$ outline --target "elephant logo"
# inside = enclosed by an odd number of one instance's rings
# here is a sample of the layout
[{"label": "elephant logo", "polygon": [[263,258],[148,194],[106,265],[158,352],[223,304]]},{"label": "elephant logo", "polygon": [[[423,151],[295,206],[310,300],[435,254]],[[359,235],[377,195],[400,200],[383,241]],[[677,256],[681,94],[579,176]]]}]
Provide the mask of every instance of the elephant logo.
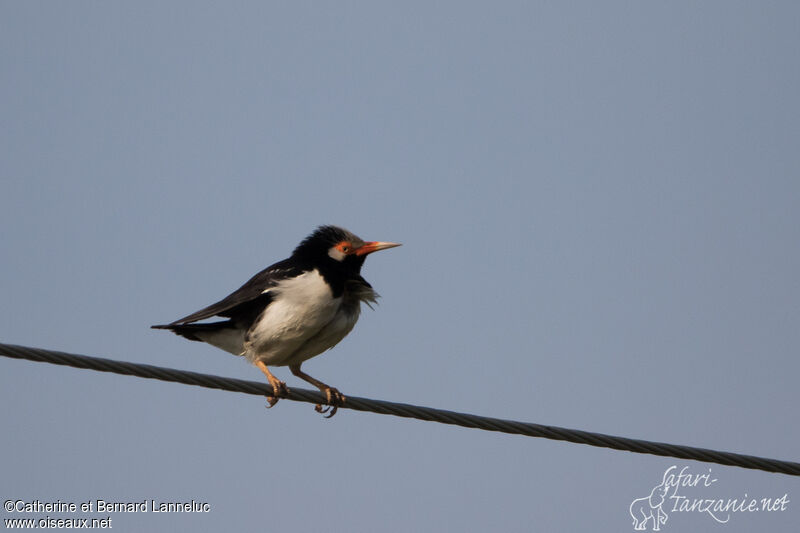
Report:
[{"label": "elephant logo", "polygon": [[664,502],[669,489],[665,473],[664,478],[660,484],[653,488],[649,496],[636,499],[632,502],[629,509],[635,530],[646,530],[648,521],[652,520],[652,531],[659,531],[661,524],[665,524],[668,518],[667,513],[661,508]]}]

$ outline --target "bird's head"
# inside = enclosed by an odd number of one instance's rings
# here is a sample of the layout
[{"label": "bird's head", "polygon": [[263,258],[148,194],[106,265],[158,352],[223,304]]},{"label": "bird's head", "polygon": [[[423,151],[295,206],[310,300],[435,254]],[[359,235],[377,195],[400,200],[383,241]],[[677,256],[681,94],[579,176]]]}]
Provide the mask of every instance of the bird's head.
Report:
[{"label": "bird's head", "polygon": [[367,255],[373,252],[399,246],[398,243],[375,241],[365,241],[346,229],[335,226],[327,225],[318,228],[298,245],[292,255],[302,257],[318,262],[323,262],[343,267],[349,271],[359,273]]}]

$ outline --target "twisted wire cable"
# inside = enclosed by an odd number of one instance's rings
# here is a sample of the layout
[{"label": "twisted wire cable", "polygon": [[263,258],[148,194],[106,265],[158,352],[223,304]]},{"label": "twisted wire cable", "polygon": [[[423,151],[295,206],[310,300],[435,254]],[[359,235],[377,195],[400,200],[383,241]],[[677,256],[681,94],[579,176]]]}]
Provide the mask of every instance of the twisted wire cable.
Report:
[{"label": "twisted wire cable", "polygon": [[[593,446],[653,455],[706,462],[791,475],[800,476],[800,463],[700,448],[621,437],[573,429],[487,417],[395,402],[348,396],[341,408],[391,415],[485,430],[565,441]],[[262,396],[273,395],[272,387],[266,383],[243,380],[174,369],[35,348],[0,343],[0,355],[8,357],[140,377]],[[282,398],[317,404],[326,404],[326,397],[317,391],[292,387]]]}]

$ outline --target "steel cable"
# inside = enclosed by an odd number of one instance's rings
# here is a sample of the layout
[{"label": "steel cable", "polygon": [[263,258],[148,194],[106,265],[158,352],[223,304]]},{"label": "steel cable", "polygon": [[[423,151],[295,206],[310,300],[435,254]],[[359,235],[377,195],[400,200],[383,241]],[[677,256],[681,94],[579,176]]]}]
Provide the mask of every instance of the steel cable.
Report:
[{"label": "steel cable", "polygon": [[[436,422],[471,428],[565,441],[593,446],[653,455],[700,461],[791,475],[800,476],[800,463],[779,460],[679,445],[620,437],[585,431],[481,416],[395,402],[348,396],[342,407],[356,410]],[[187,371],[35,348],[0,343],[0,355],[8,357],[140,377],[262,396],[273,394],[272,387],[265,383],[223,377]],[[325,403],[326,399],[320,392],[292,387],[283,398],[317,404]]]}]

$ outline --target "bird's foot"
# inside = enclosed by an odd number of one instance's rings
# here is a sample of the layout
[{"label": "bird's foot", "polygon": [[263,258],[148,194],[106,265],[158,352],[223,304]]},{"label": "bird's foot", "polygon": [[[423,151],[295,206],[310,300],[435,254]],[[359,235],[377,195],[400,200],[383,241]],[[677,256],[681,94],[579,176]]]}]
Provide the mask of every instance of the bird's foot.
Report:
[{"label": "bird's foot", "polygon": [[335,388],[331,387],[328,387],[320,389],[326,395],[328,405],[323,408],[322,404],[317,404],[314,409],[319,413],[326,414],[325,418],[330,418],[336,414],[339,406],[343,405],[347,398]]},{"label": "bird's foot", "polygon": [[284,382],[276,379],[273,383],[271,380],[271,384],[273,388],[273,395],[266,397],[269,405],[265,407],[269,408],[273,407],[278,401],[282,397],[287,396],[289,391]]}]

